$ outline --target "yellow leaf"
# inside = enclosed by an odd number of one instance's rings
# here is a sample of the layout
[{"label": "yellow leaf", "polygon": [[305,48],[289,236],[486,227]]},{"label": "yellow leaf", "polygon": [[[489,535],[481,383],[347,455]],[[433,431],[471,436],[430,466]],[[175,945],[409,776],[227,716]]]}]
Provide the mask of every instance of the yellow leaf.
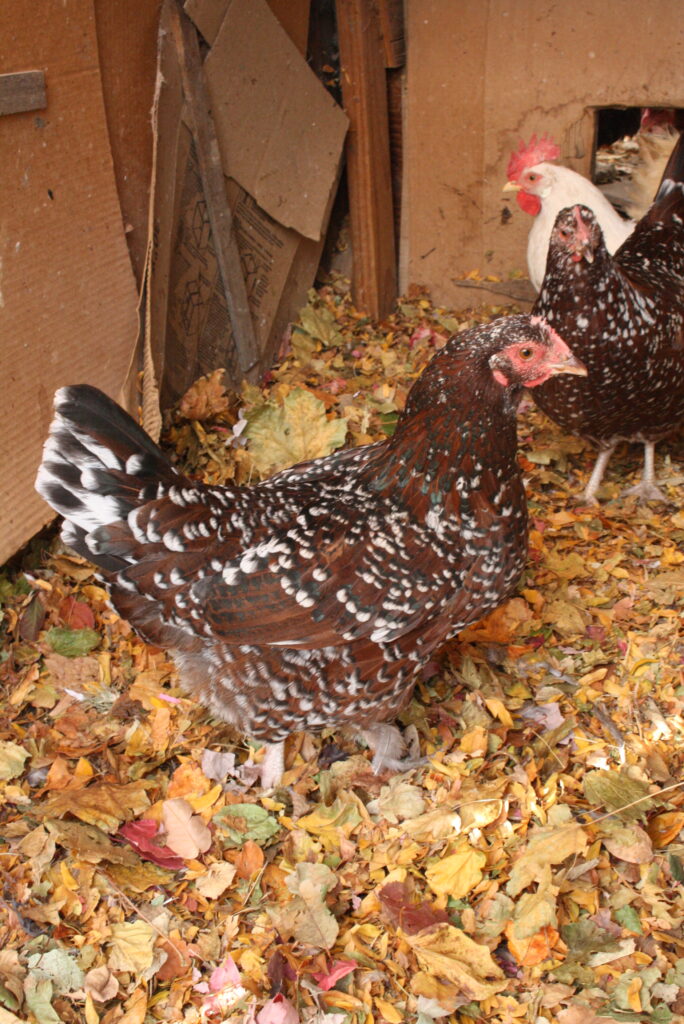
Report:
[{"label": "yellow leaf", "polygon": [[542,614],[542,621],[551,624],[554,630],[558,633],[569,636],[583,635],[585,630],[585,623],[583,615],[578,606],[562,599],[558,599],[548,603],[545,607]]},{"label": "yellow leaf", "polygon": [[250,412],[244,434],[249,442],[249,451],[259,472],[264,475],[289,467],[297,463],[329,454],[344,443],[347,431],[347,422],[345,418],[328,420],[323,402],[306,389],[296,388],[285,396],[282,405],[268,403]]},{"label": "yellow leaf", "polygon": [[640,1013],[642,1010],[642,1004],[640,994],[643,984],[642,978],[637,977],[633,977],[629,983],[627,991],[627,1000],[632,1011]]},{"label": "yellow leaf", "polygon": [[67,866],[66,861],[62,860],[59,865],[62,882],[67,889],[71,891],[77,891],[79,883],[69,870]]},{"label": "yellow leaf", "polygon": [[194,796],[187,795],[186,798],[196,813],[200,814],[214,805],[223,792],[221,784],[217,784],[204,795]]},{"label": "yellow leaf", "polygon": [[99,1024],[100,1018],[95,1008],[93,1000],[91,995],[87,992],[86,996],[85,1007],[85,1014],[86,1024]]},{"label": "yellow leaf", "polygon": [[537,882],[548,873],[550,866],[560,863],[570,856],[583,853],[588,843],[587,836],[580,825],[569,824],[555,827],[540,829],[530,835],[527,846],[520,857],[514,863],[506,889],[507,894],[514,897],[533,882]]},{"label": "yellow leaf", "polygon": [[485,696],[484,701],[487,708],[491,714],[509,728],[513,727],[513,719],[510,713],[501,700],[497,698],[486,698]]},{"label": "yellow leaf", "polygon": [[111,925],[111,931],[110,950],[108,964],[112,971],[125,971],[137,974],[141,974],[152,965],[154,953],[154,942],[157,935],[150,925],[143,921],[125,922]]},{"label": "yellow leaf", "polygon": [[506,988],[507,982],[502,971],[494,961],[488,948],[477,943],[456,927],[445,923],[410,936],[406,936],[406,941],[414,951],[422,968],[438,978],[449,981],[459,986],[462,994],[468,1000],[482,1000]]},{"label": "yellow leaf", "polygon": [[472,757],[483,757],[487,750],[487,731],[481,726],[475,726],[463,734],[459,744],[460,749],[465,753]]},{"label": "yellow leaf", "polygon": [[375,997],[375,1003],[383,1018],[390,1024],[401,1024],[405,1019],[404,1014],[386,1000],[379,997]]},{"label": "yellow leaf", "polygon": [[457,851],[449,856],[441,858],[426,870],[426,879],[431,889],[438,895],[446,895],[458,899],[463,897],[479,884],[482,878],[482,869],[486,862],[486,856],[481,852],[474,849],[467,843],[463,841]]}]

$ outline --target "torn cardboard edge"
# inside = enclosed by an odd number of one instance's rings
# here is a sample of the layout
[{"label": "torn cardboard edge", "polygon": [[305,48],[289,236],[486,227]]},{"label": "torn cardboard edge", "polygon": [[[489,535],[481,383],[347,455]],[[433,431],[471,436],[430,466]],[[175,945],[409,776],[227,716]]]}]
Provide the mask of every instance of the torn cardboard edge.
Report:
[{"label": "torn cardboard edge", "polygon": [[[145,428],[155,430],[155,387],[164,408],[177,401],[197,377],[223,366],[230,385],[238,388],[244,376],[238,360],[229,309],[219,267],[199,162],[170,25],[172,0],[165,0],[161,18],[158,87],[155,124],[154,178],[150,216],[150,240],[145,287],[146,302],[144,344],[146,366],[155,368],[153,378],[145,384]],[[299,311],[314,280],[338,180],[347,118],[313,75],[315,85],[325,97],[315,134],[319,151],[326,153],[325,178],[319,170],[318,194],[325,196],[312,239],[272,217],[246,188],[235,180],[221,150],[227,200],[231,212],[257,345],[256,359],[249,377],[255,379],[269,367],[285,331]],[[207,65],[210,57],[216,82],[226,90],[225,101],[212,108],[219,144],[228,130],[238,133],[231,144],[248,148],[245,133],[270,138],[269,154],[278,140],[282,105],[269,112],[259,105],[256,122],[244,117],[227,127],[226,113],[243,93],[235,69],[241,66],[264,67],[259,34],[245,30],[252,25],[256,6],[260,7],[260,20],[269,22],[268,39],[278,41],[266,64],[270,88],[286,98],[297,78],[293,71],[305,69],[309,91],[311,71],[263,0],[234,0],[225,6],[232,34],[219,25],[216,38],[221,38],[221,66],[211,51],[205,62],[209,92],[212,87]],[[301,183],[301,168],[289,168],[284,158],[278,166],[278,174]],[[310,196],[302,191],[297,198],[310,221]],[[295,196],[290,182],[286,190],[290,220]],[[200,22],[203,3],[199,0],[193,5]]]}]

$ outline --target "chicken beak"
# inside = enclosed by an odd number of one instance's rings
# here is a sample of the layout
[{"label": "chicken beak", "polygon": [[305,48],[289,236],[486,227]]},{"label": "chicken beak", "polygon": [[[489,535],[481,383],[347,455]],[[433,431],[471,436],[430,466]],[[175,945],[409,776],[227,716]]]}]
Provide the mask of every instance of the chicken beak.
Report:
[{"label": "chicken beak", "polygon": [[518,184],[513,181],[508,181],[503,187],[502,192],[517,192],[521,190],[522,186]]},{"label": "chicken beak", "polygon": [[565,354],[557,361],[551,364],[550,368],[553,375],[568,374],[580,376],[587,376],[587,370],[584,364],[576,358],[572,352],[568,350],[567,355]]}]

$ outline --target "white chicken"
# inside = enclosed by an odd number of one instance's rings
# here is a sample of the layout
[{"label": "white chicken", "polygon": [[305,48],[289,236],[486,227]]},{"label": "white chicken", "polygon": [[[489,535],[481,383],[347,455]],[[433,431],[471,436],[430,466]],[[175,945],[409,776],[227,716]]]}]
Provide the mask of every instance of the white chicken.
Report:
[{"label": "white chicken", "polygon": [[538,138],[534,134],[527,146],[521,139],[518,149],[511,154],[507,170],[508,180],[503,191],[515,191],[518,204],[523,211],[534,216],[534,221],[528,237],[527,258],[529,278],[535,289],[539,292],[544,277],[550,236],[558,213],[564,208],[580,204],[592,210],[601,228],[608,251],[613,254],[634,229],[635,221],[623,219],[595,185],[586,178],[571,169],[549,162],[560,157],[560,148],[548,135]]}]

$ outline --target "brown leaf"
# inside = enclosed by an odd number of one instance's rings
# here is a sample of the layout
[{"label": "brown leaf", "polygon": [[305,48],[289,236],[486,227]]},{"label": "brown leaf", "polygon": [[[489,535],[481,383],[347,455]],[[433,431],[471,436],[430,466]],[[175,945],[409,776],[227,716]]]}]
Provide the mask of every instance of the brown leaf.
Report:
[{"label": "brown leaf", "polygon": [[189,420],[205,421],[227,412],[229,407],[228,401],[222,381],[224,369],[217,369],[212,373],[198,379],[188,390],[179,403],[179,412],[182,417]]},{"label": "brown leaf", "polygon": [[125,784],[96,782],[81,790],[70,790],[57,793],[50,797],[38,808],[33,812],[45,818],[50,817],[58,818],[70,814],[89,824],[95,824],[104,831],[110,833],[116,831],[124,819],[139,815],[150,805],[145,790],[151,784],[142,781]]},{"label": "brown leaf", "polygon": [[435,908],[427,901],[416,902],[407,882],[391,882],[382,887],[378,893],[378,897],[385,912],[394,925],[400,928],[407,934],[412,935],[440,923],[447,923],[449,919],[445,911]]}]

